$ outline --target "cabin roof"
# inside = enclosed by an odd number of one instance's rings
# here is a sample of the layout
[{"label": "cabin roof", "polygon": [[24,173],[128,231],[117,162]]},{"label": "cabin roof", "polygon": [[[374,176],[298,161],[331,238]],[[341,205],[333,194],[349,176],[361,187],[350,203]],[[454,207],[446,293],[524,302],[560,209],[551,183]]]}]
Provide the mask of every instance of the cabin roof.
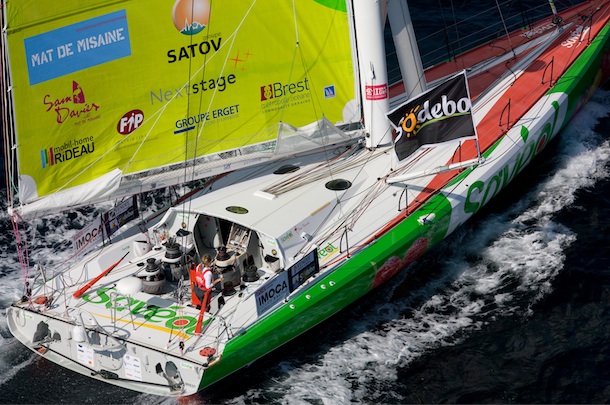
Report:
[{"label": "cabin roof", "polygon": [[[299,235],[303,232],[312,232],[329,218],[338,215],[337,201],[358,192],[370,182],[366,181],[369,176],[368,172],[359,167],[343,167],[339,170],[331,164],[323,164],[327,156],[343,151],[346,147],[340,147],[328,152],[285,160],[259,168],[248,169],[246,173],[230,173],[214,185],[214,193],[204,195],[194,200],[192,206],[195,211],[234,222],[258,231],[264,235],[278,240]],[[351,183],[351,187],[344,190],[332,190],[325,186],[328,181],[344,179]],[[288,165],[299,167],[294,173],[274,174],[277,169]],[[271,190],[291,185],[290,189],[277,192]],[[358,154],[370,152],[361,150]]]}]

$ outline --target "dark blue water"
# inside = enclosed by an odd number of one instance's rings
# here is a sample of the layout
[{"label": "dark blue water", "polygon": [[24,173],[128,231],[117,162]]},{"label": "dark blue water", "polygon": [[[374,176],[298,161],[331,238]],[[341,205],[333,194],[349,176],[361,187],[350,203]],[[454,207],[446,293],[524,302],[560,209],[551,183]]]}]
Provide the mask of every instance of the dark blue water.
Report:
[{"label": "dark blue water", "polygon": [[[435,403],[610,403],[610,237],[610,95],[609,89],[600,91],[555,142],[490,205],[418,263],[402,272],[397,278],[287,346],[193,398],[190,403],[256,404]],[[37,357],[10,336],[3,315],[0,319],[0,403],[64,404],[79,403],[176,403],[176,400],[151,397],[93,381]],[[0,308],[4,308],[21,295],[20,275],[6,214],[0,214]],[[34,241],[44,254],[57,261],[69,233],[87,220],[89,213],[68,218],[58,215],[37,225],[47,238]]]}]

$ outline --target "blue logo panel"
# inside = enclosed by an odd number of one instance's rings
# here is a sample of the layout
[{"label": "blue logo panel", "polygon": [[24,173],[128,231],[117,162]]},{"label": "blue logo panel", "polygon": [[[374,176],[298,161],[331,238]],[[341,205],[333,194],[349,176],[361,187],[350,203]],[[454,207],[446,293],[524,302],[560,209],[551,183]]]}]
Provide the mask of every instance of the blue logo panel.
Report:
[{"label": "blue logo panel", "polygon": [[39,83],[131,55],[129,34],[125,9],[44,33],[24,40],[30,82],[31,86]]}]

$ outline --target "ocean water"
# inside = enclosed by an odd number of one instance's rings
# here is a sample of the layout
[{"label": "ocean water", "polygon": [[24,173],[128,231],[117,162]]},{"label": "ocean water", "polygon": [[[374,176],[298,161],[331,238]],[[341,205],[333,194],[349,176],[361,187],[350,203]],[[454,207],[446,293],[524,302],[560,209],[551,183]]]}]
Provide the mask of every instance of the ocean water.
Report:
[{"label": "ocean water", "polygon": [[[0,403],[31,404],[152,404],[201,403],[240,404],[459,403],[610,403],[610,216],[610,88],[600,90],[556,140],[496,200],[416,264],[406,269],[389,283],[350,306],[336,316],[272,354],[192,398],[181,401],[136,393],[92,380],[55,365],[30,352],[10,335],[4,316],[8,305],[22,295],[22,283],[10,225],[3,205],[0,218]],[[47,258],[60,262],[70,236],[94,214],[91,210],[68,216],[58,215],[39,222],[31,259]],[[151,205],[161,205],[170,192],[157,193]]]}]

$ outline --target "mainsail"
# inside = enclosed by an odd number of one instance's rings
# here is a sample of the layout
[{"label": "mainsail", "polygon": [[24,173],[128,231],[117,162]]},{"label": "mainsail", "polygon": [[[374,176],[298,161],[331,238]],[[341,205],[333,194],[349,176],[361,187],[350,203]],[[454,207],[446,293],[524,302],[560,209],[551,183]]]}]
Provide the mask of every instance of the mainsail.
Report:
[{"label": "mainsail", "polygon": [[[30,215],[43,215],[51,210],[145,191],[207,176],[223,170],[233,170],[231,164],[252,153],[251,161],[260,161],[260,154],[272,153],[284,123],[295,129],[314,123],[348,124],[360,121],[353,65],[348,15],[344,1],[297,0],[289,2],[190,0],[150,0],[110,1],[88,0],[58,4],[29,0],[4,5],[8,66],[4,78],[11,83],[14,118],[12,125],[15,156],[9,156],[17,180],[19,210]],[[338,131],[328,130],[328,136],[335,136]],[[187,167],[204,164],[190,172]],[[305,24],[314,18],[317,24]]]}]

